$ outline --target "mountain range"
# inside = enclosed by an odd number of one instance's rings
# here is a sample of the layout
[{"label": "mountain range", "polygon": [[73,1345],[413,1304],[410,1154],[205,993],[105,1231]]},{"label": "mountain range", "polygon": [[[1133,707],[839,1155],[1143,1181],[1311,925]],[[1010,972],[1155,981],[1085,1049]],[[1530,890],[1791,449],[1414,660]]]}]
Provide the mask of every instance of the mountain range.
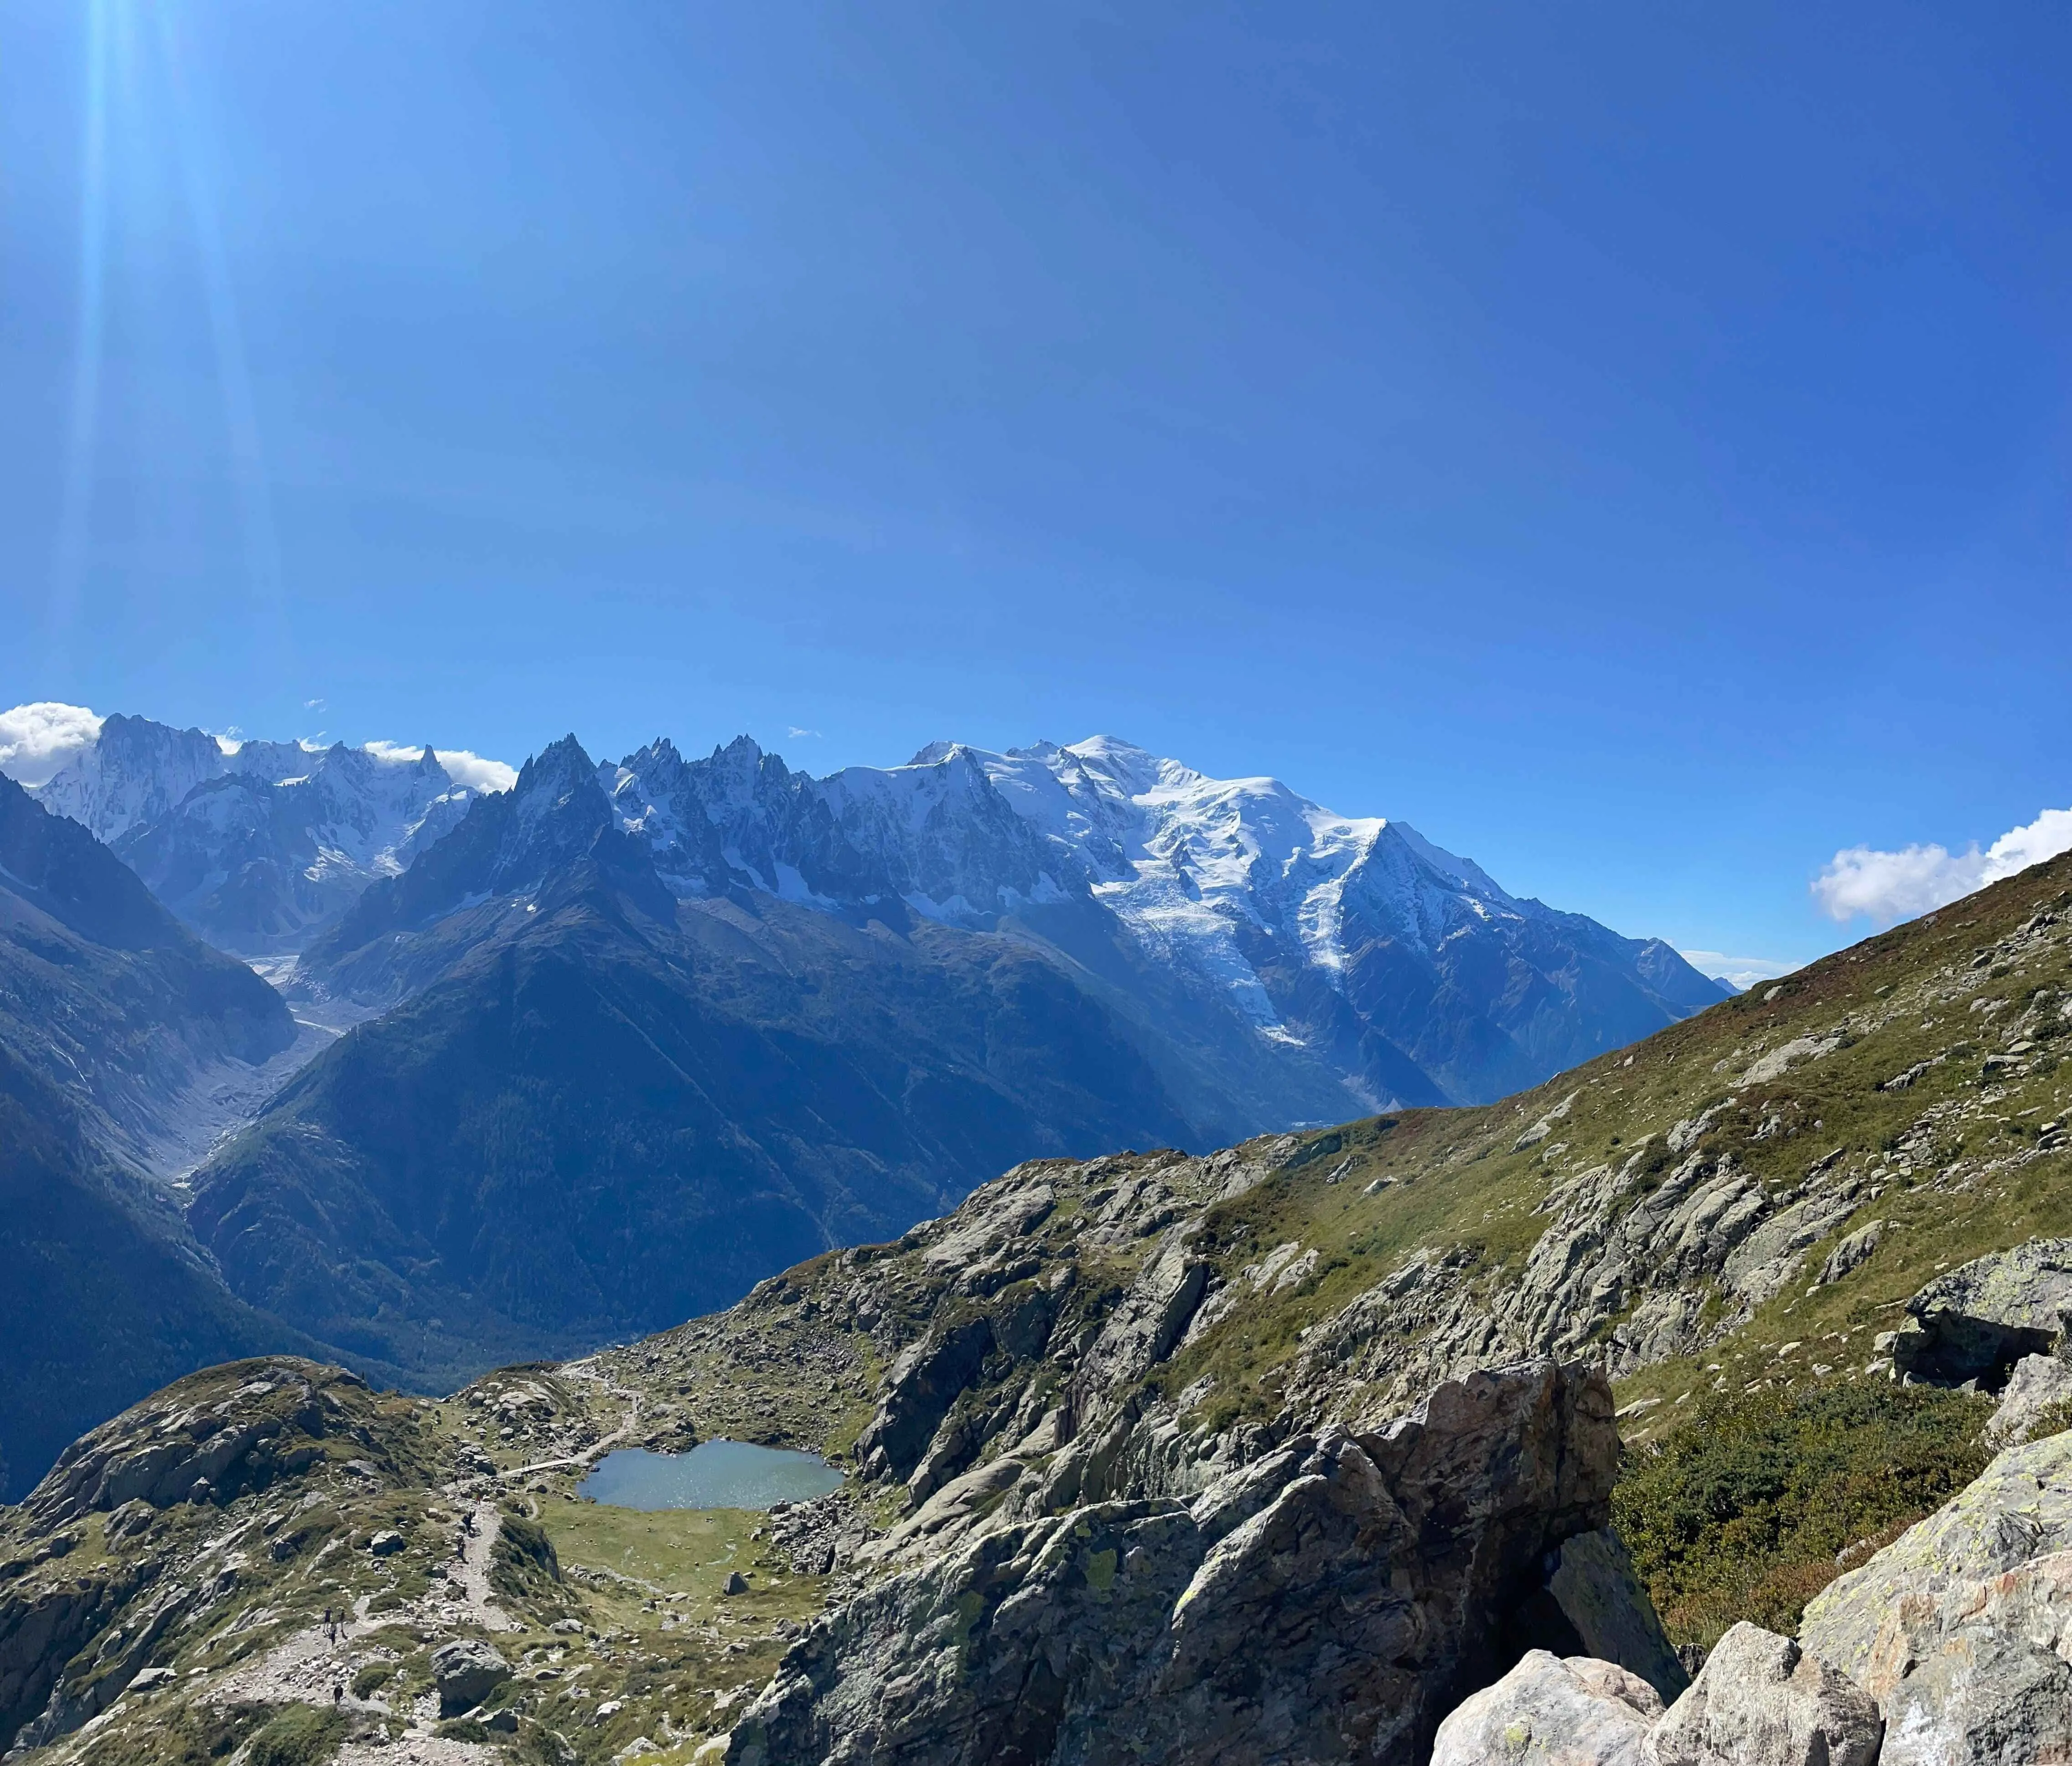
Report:
[{"label": "mountain range", "polygon": [[[690,760],[665,740],[600,764],[571,735],[532,758],[507,791],[458,781],[434,751],[246,742],[117,717],[33,795],[9,786],[14,819],[79,877],[125,878],[125,913],[148,914],[154,956],[69,955],[71,1037],[25,1033],[17,1052],[64,1089],[93,1156],[162,1183],[158,1220],[223,1300],[402,1384],[444,1387],[496,1361],[571,1352],[727,1304],[770,1271],[827,1246],[895,1234],[1021,1158],[1092,1156],[1115,1146],[1204,1148],[1375,1108],[1483,1101],[1672,1023],[1725,995],[1669,949],[1519,897],[1400,822],[1336,817],[1270,779],[1215,780],[1108,737],[1002,753],[936,744],[904,766],[810,777],[744,738]],[[179,951],[195,973],[248,992],[236,1037],[170,990],[138,992]],[[214,955],[202,936],[263,963],[302,1021],[245,967]]]},{"label": "mountain range", "polygon": [[120,714],[105,719],[97,736],[36,791],[43,805],[78,822],[114,848],[166,906],[220,949],[258,957],[295,950],[320,926],[335,918],[374,878],[396,873],[458,821],[475,792],[452,778],[429,745],[414,754],[384,747],[229,740]]}]

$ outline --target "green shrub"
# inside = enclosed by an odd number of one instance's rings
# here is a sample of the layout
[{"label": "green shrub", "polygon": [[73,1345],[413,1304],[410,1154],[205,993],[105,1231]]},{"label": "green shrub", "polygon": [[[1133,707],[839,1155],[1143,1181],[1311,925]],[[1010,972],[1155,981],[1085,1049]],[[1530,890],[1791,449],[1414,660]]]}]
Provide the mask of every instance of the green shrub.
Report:
[{"label": "green shrub", "polygon": [[152,1723],[138,1726],[99,1743],[88,1756],[92,1766],[212,1766],[229,1756],[270,1715],[267,1706],[239,1703],[228,1707],[202,1705],[180,1707],[169,1715],[154,1712]]},{"label": "green shrub", "polygon": [[1664,1440],[1627,1452],[1614,1501],[1614,1520],[1673,1641],[1710,1645],[1735,1621],[1745,1619],[1788,1636],[1795,1632],[1804,1604],[1842,1571],[1836,1554],[1869,1539],[1882,1542],[1944,1502],[1981,1471],[1991,1455],[1978,1438],[1994,1401],[1980,1395],[1868,1381],[1712,1398]]}]

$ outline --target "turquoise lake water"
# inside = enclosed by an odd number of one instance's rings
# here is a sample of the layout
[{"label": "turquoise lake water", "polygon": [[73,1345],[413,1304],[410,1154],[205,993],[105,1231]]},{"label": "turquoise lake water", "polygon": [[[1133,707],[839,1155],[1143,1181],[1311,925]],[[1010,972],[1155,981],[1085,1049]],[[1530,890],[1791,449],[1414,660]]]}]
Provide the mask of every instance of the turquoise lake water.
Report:
[{"label": "turquoise lake water", "polygon": [[816,1455],[722,1439],[702,1442],[685,1455],[659,1454],[640,1449],[616,1451],[606,1455],[579,1486],[581,1494],[602,1504],[643,1510],[725,1508],[766,1509],[779,1501],[796,1501],[824,1495],[842,1484],[842,1474]]}]

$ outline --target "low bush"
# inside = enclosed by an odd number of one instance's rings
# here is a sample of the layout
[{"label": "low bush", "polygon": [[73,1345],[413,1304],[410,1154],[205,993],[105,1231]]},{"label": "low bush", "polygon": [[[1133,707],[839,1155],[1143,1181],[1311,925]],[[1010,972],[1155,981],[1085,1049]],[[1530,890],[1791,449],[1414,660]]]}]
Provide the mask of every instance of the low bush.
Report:
[{"label": "low bush", "polygon": [[1805,1604],[1836,1575],[1947,1500],[1979,1473],[1992,1455],[1979,1437],[1994,1401],[1976,1394],[1867,1380],[1711,1398],[1663,1440],[1628,1451],[1614,1498],[1614,1520],[1674,1642],[1710,1645],[1734,1622],[1744,1619],[1786,1635],[1794,1633]]}]

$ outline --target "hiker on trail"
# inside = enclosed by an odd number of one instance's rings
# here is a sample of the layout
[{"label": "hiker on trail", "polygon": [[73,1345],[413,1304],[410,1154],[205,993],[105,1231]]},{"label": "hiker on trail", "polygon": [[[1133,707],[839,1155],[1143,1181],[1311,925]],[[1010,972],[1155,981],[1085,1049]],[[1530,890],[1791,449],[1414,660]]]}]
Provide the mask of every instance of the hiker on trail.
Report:
[{"label": "hiker on trail", "polygon": [[342,1705],[344,1690],[342,1683],[334,1683],[334,1699],[335,1706]]}]

